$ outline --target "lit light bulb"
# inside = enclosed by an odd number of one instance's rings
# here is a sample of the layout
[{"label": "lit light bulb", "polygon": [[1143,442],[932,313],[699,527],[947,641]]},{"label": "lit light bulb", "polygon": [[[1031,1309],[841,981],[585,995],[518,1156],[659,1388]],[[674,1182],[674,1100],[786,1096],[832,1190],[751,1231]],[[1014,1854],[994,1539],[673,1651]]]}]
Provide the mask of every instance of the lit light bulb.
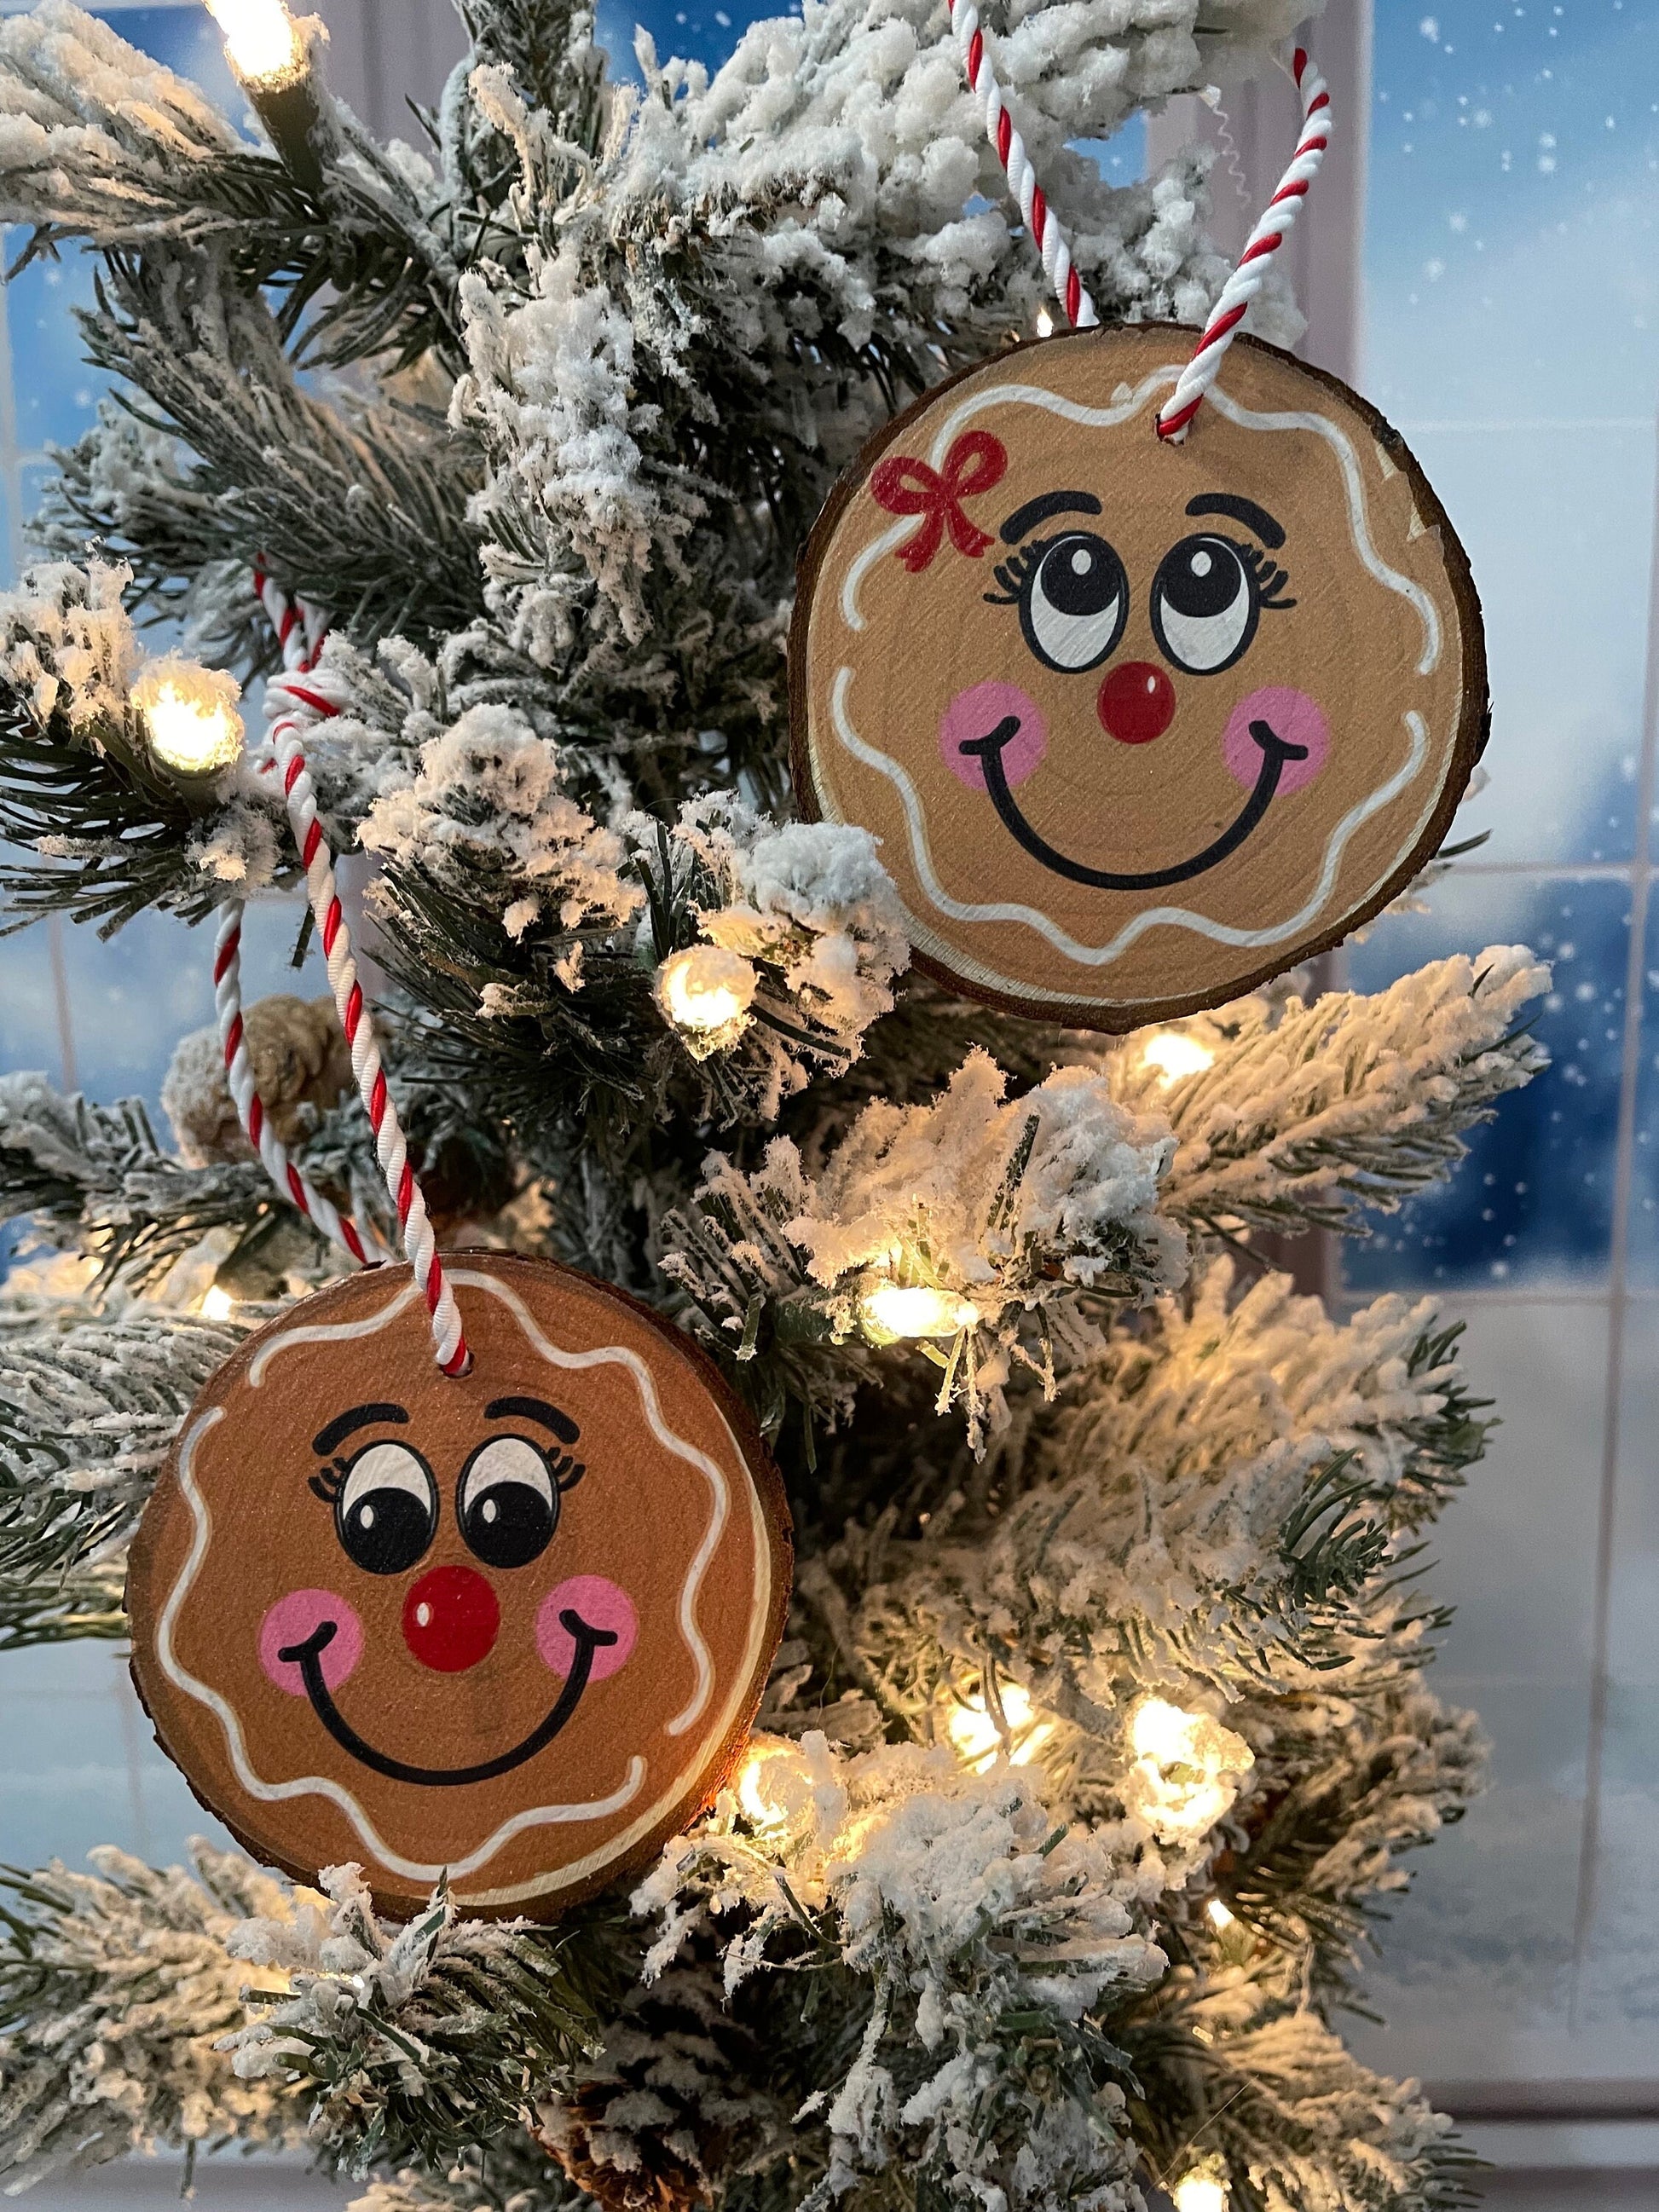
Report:
[{"label": "lit light bulb", "polygon": [[[992,1764],[1006,1742],[982,1694],[951,1711],[946,1728],[959,1757],[974,1771],[981,1771]],[[1000,1702],[1008,1729],[1007,1747],[1011,1765],[1029,1765],[1042,1745],[1055,1733],[1054,1722],[1038,1722],[1032,1726],[1032,1702],[1029,1692],[1021,1685],[1011,1682],[1000,1686]]]},{"label": "lit light bulb", "polygon": [[1227,2212],[1229,2199],[1225,2185],[1214,2173],[1195,2169],[1185,2176],[1176,2185],[1171,2196],[1177,2212]]},{"label": "lit light bulb", "polygon": [[744,1024],[758,985],[757,970],[742,956],[720,946],[705,944],[690,947],[670,956],[657,969],[653,989],[659,1006],[672,1024],[696,1046],[700,1042],[708,1051],[732,1041]]},{"label": "lit light bulb", "polygon": [[1052,314],[1047,307],[1039,307],[1036,319],[1036,329],[1039,337],[1047,337],[1051,335],[1054,327]]},{"label": "lit light bulb", "polygon": [[751,1739],[750,1748],[738,1775],[734,1790],[738,1807],[759,1839],[775,1845],[797,1830],[804,1808],[811,1800],[811,1786],[796,1746],[782,1740],[761,1736]]},{"label": "lit light bulb", "polygon": [[1216,1054],[1212,1048],[1188,1032],[1175,1030],[1157,1030],[1146,1041],[1141,1057],[1141,1066],[1157,1072],[1161,1085],[1166,1088],[1182,1078],[1202,1072],[1212,1065]]},{"label": "lit light bulb", "polygon": [[1242,1778],[1254,1763],[1254,1754],[1244,1740],[1206,1714],[1188,1712],[1163,1698],[1149,1695],[1138,1702],[1130,1717],[1127,1741],[1133,1759],[1122,1784],[1126,1806],[1147,1821],[1162,1841],[1194,1843],[1226,1816],[1237,1796]]},{"label": "lit light bulb", "polygon": [[216,1283],[210,1286],[204,1297],[201,1308],[202,1316],[210,1321],[219,1322],[228,1319],[234,1310],[235,1301],[228,1292]]},{"label": "lit light bulb", "polygon": [[175,653],[148,664],[131,688],[131,703],[143,716],[149,754],[178,777],[193,779],[211,776],[234,763],[242,750],[244,726],[236,704],[240,694],[234,678],[223,672],[205,669]]},{"label": "lit light bulb", "polygon": [[1137,1758],[1151,1759],[1162,1766],[1197,1763],[1197,1732],[1203,1717],[1188,1712],[1165,1700],[1150,1696],[1137,1705],[1131,1723],[1131,1743]]},{"label": "lit light bulb", "polygon": [[978,1312],[970,1302],[954,1292],[926,1285],[908,1286],[888,1283],[866,1294],[861,1301],[860,1317],[867,1333],[878,1339],[951,1337],[976,1322]]},{"label": "lit light bulb", "polygon": [[207,0],[208,8],[221,29],[229,59],[239,77],[250,86],[276,85],[295,79],[305,72],[304,47],[296,27],[282,0]]},{"label": "lit light bulb", "polygon": [[1216,1930],[1221,1933],[1236,1923],[1236,1917],[1218,1898],[1209,1901],[1206,1908],[1206,1916]]}]

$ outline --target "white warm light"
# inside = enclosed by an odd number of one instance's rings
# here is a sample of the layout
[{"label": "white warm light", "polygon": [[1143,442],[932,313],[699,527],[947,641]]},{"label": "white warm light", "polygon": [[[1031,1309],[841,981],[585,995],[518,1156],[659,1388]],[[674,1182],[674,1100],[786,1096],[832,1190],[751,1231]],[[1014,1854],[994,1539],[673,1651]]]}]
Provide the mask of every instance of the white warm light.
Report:
[{"label": "white warm light", "polygon": [[694,1037],[706,1037],[727,1029],[745,1017],[757,987],[758,976],[752,964],[740,955],[717,945],[699,945],[673,954],[658,969],[654,988],[659,1003],[674,1026]]},{"label": "white warm light", "polygon": [[1051,335],[1054,327],[1052,314],[1045,306],[1038,310],[1036,319],[1036,334],[1041,337],[1046,337]]},{"label": "white warm light", "polygon": [[1127,1808],[1146,1819],[1164,1842],[1193,1843],[1205,1835],[1230,1812],[1243,1776],[1254,1764],[1254,1754],[1243,1739],[1206,1714],[1190,1712],[1159,1697],[1140,1698],[1129,1717],[1128,1743],[1133,1759],[1123,1785]]},{"label": "white warm light", "polygon": [[1236,1917],[1219,1899],[1211,1899],[1206,1909],[1206,1915],[1214,1929],[1219,1933],[1236,1924]]},{"label": "white warm light", "polygon": [[1011,1765],[1029,1765],[1039,1748],[1055,1731],[1052,1722],[1032,1723],[1032,1702],[1028,1690],[1012,1682],[1000,1686],[1000,1702],[1008,1733],[1006,1740],[983,1697],[978,1695],[951,1711],[946,1726],[953,1745],[963,1763],[978,1771],[992,1765],[999,1751],[1006,1747]]},{"label": "white warm light", "polygon": [[1197,1735],[1204,1717],[1190,1713],[1162,1698],[1149,1696],[1136,1707],[1131,1723],[1131,1744],[1137,1758],[1151,1759],[1162,1767],[1198,1764]]},{"label": "white warm light", "polygon": [[1172,2193],[1176,2212],[1227,2212],[1228,2193],[1224,2184],[1211,2174],[1194,2171],[1182,2178],[1176,2185]]},{"label": "white warm light", "polygon": [[162,766],[184,777],[210,775],[234,763],[242,750],[244,727],[237,706],[239,690],[234,679],[225,673],[205,669],[176,654],[149,663],[131,688],[131,703],[143,716],[149,752]]},{"label": "white warm light", "polygon": [[228,55],[238,76],[247,84],[276,84],[301,75],[304,67],[304,51],[298,30],[282,0],[207,0],[207,4],[223,36]]},{"label": "white warm light", "polygon": [[235,1302],[230,1294],[221,1286],[215,1285],[209,1287],[203,1299],[201,1311],[204,1318],[216,1322],[228,1318],[234,1310]]},{"label": "white warm light", "polygon": [[778,1739],[755,1738],[733,1785],[738,1808],[757,1838],[774,1845],[786,1839],[799,1821],[805,1801],[810,1799],[810,1784],[796,1747]]},{"label": "white warm light", "polygon": [[886,1283],[864,1297],[861,1310],[866,1327],[889,1338],[929,1338],[951,1336],[975,1324],[977,1311],[970,1302],[954,1292],[928,1286],[908,1286]]},{"label": "white warm light", "polygon": [[1177,1030],[1157,1030],[1146,1041],[1141,1057],[1142,1066],[1155,1072],[1164,1088],[1182,1078],[1202,1072],[1212,1065],[1215,1057],[1213,1049],[1189,1033]]}]

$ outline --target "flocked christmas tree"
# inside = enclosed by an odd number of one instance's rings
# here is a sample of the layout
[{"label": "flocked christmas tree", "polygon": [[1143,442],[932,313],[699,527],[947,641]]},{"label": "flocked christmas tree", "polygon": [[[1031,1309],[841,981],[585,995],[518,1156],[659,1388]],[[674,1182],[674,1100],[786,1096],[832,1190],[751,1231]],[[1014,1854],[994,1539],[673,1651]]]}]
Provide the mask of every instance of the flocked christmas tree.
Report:
[{"label": "flocked christmas tree", "polygon": [[[1449,2124],[1343,2047],[1379,1905],[1479,1784],[1480,1730],[1425,1686],[1441,1614],[1419,1581],[1425,1534],[1489,1427],[1433,1302],[1389,1297],[1339,1321],[1267,1263],[1263,1237],[1353,1233],[1456,1166],[1462,1133],[1541,1065],[1525,1024],[1546,975],[1517,948],[1439,962],[1375,998],[1281,987],[1118,1042],[985,1012],[911,974],[902,914],[867,836],[791,819],[784,647],[798,550],[839,470],[906,399],[1036,327],[1043,290],[937,0],[823,0],[750,29],[717,74],[637,48],[640,87],[615,81],[577,0],[460,0],[472,46],[415,146],[381,147],[315,88],[315,43],[264,81],[268,147],[64,0],[0,25],[0,219],[99,258],[85,341],[113,392],[46,495],[37,564],[0,606],[0,812],[10,908],[115,927],[149,908],[199,922],[246,896],[304,901],[279,797],[252,752],[220,769],[190,748],[234,736],[234,694],[281,665],[253,572],[329,623],[306,750],[333,847],[369,855],[384,1052],[440,1240],[553,1256],[636,1293],[705,1346],[756,1414],[785,1479],[798,1546],[794,1600],[751,1747],[719,1800],[647,1869],[544,1928],[466,1920],[443,1895],[405,1928],[381,1923],[349,1866],[311,1893],[216,1850],[162,1873],[114,1853],[7,1880],[0,1945],[0,2175],[11,2183],[155,2144],[303,2145],[361,2176],[375,2212],[487,2204],[980,2206],[986,2212],[1115,2212],[1161,2189],[1188,2212],[1449,2206],[1462,2195]],[[125,1547],[191,1398],[250,1329],[347,1265],[254,1158],[210,1035],[181,1041],[164,1092],[173,1150],[134,1100],[94,1106],[25,1074],[0,1081],[0,1200],[33,1249],[0,1304],[0,1644],[122,1635]],[[1200,321],[1227,271],[1204,240],[1200,160],[1117,191],[1067,142],[1108,136],[1139,105],[1263,64],[1297,12],[1280,0],[1041,0],[994,10],[998,67],[1103,316]],[[392,1241],[395,1226],[330,1005],[276,997],[246,1010],[246,1056],[272,1126],[315,1189]],[[1252,325],[1288,343],[1296,312],[1270,284]],[[158,665],[141,641],[161,622],[183,653]]]}]

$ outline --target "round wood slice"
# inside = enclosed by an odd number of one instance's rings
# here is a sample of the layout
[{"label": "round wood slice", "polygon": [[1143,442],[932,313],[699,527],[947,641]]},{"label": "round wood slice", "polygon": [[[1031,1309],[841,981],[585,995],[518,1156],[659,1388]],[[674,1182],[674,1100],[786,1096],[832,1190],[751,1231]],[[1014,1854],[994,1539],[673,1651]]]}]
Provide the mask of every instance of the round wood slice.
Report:
[{"label": "round wood slice", "polygon": [[1014,349],[945,381],[881,431],[838,484],[804,550],[789,652],[795,780],[802,813],[872,830],[903,902],[920,964],[959,990],[1019,1013],[1116,1031],[1224,1002],[1332,945],[1396,896],[1438,848],[1484,741],[1488,708],[1480,609],[1465,555],[1420,467],[1377,411],[1338,380],[1248,337],[1237,340],[1184,444],[1161,443],[1153,420],[1194,342],[1190,330],[1147,325],[1082,331]]}]

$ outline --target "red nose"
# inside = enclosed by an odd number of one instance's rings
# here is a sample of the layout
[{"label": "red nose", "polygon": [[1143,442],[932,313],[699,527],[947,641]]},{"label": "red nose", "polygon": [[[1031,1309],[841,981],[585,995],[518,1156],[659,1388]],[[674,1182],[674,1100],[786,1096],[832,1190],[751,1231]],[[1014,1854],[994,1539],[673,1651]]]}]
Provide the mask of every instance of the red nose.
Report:
[{"label": "red nose", "polygon": [[409,1590],[403,1608],[402,1625],[405,1642],[413,1656],[428,1668],[447,1673],[464,1672],[484,1658],[492,1648],[499,1629],[500,1608],[492,1589],[481,1575],[464,1565],[440,1565],[422,1577]]},{"label": "red nose", "polygon": [[1107,675],[1098,694],[1097,710],[1103,726],[1115,740],[1132,744],[1145,744],[1162,735],[1173,718],[1176,704],[1174,688],[1166,672],[1152,664],[1136,661],[1120,665]]}]

